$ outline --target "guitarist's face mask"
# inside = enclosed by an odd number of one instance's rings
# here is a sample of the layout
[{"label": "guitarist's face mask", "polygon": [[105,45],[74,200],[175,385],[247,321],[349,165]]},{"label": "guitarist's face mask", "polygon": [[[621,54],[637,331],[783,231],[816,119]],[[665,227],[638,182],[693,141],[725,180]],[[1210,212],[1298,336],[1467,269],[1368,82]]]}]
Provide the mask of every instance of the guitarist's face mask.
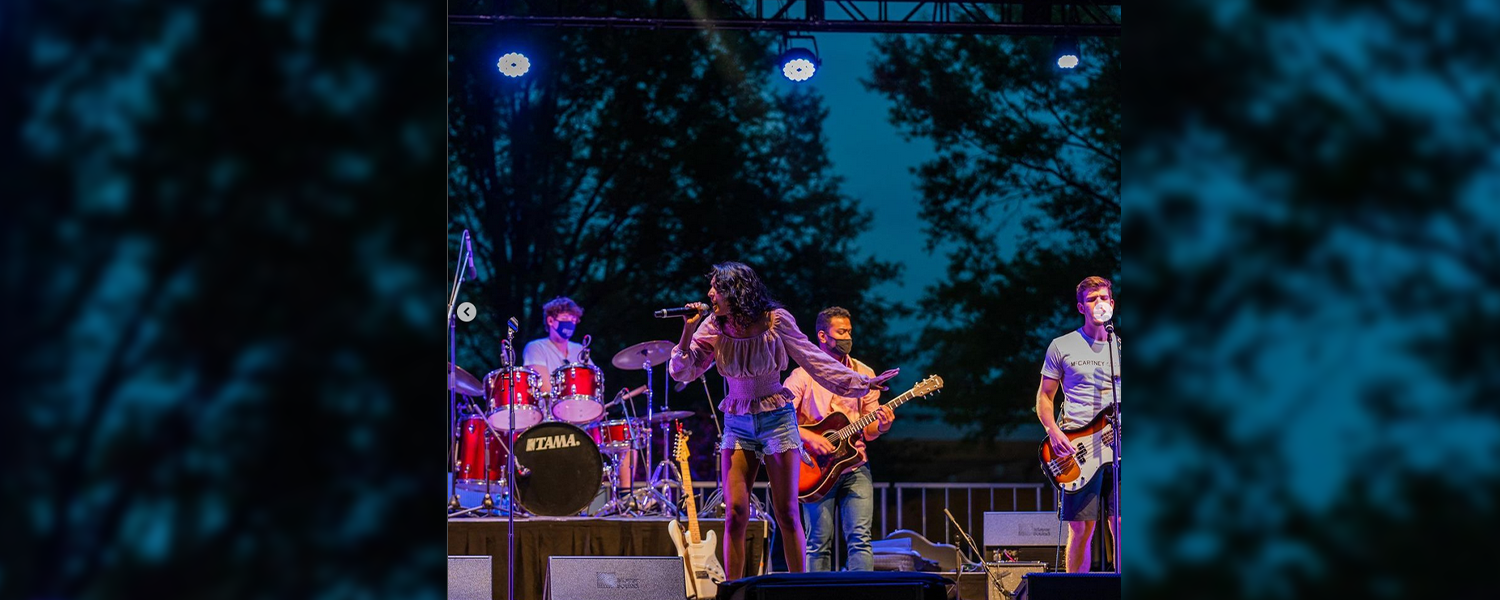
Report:
[{"label": "guitarist's face mask", "polygon": [[849,355],[852,348],[852,339],[835,339],[834,342],[835,349],[841,354],[846,356]]}]

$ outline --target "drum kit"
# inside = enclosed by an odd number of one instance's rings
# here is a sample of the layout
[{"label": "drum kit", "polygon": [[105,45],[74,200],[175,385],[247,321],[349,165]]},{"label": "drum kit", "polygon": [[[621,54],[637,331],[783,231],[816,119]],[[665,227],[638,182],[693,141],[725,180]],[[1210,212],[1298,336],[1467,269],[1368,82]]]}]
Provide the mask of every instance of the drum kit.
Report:
[{"label": "drum kit", "polygon": [[[650,425],[670,426],[669,422],[693,416],[692,411],[655,410],[651,369],[667,362],[673,343],[652,340],[626,348],[612,357],[611,364],[623,370],[646,370],[646,384],[632,390],[623,390],[606,403],[603,372],[589,361],[587,347],[577,363],[565,363],[548,375],[520,365],[492,370],[481,380],[450,363],[449,389],[462,397],[454,408],[452,487],[485,494],[482,506],[463,510],[455,492],[449,505],[450,515],[484,513],[542,516],[677,516],[677,507],[670,497],[681,478],[665,453],[643,488],[635,488],[634,460],[625,459],[646,452],[645,465],[652,465],[653,436]],[[516,465],[514,498],[510,498],[505,473],[512,448]],[[635,415],[630,400],[640,395],[647,396],[647,414]],[[608,419],[607,410],[622,404],[625,418]],[[543,376],[549,376],[550,391],[542,392]]]}]

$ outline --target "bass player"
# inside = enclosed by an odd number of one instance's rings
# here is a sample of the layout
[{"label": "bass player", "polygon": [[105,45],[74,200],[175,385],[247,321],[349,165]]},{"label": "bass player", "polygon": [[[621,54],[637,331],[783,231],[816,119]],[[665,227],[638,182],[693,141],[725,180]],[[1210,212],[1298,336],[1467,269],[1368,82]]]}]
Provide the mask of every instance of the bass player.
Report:
[{"label": "bass player", "polygon": [[[1083,327],[1051,340],[1041,370],[1041,378],[1035,401],[1035,410],[1046,431],[1051,450],[1057,457],[1067,457],[1075,451],[1064,430],[1073,431],[1087,426],[1102,412],[1113,405],[1118,387],[1118,374],[1111,378],[1111,347],[1105,340],[1111,338],[1105,328],[1114,309],[1111,281],[1097,276],[1090,276],[1081,281],[1075,288],[1076,309],[1083,315]],[[1065,564],[1067,573],[1089,572],[1090,541],[1102,512],[1106,514],[1117,557],[1119,528],[1118,495],[1114,493],[1113,464],[1105,464],[1082,488],[1062,495],[1059,519],[1068,523],[1068,534]],[[1054,397],[1060,386],[1063,392],[1060,423],[1055,417]],[[1118,346],[1115,340],[1114,356],[1118,356]]]}]

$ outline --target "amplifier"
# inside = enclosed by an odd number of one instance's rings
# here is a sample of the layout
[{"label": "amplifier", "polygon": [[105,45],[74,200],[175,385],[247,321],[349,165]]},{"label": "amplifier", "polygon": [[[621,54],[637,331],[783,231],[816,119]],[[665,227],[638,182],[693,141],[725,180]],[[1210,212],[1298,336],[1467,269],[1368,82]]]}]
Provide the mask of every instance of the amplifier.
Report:
[{"label": "amplifier", "polygon": [[999,581],[1001,587],[997,588],[994,582],[986,578],[986,600],[1012,600],[1024,576],[1031,573],[1046,572],[1046,564],[1042,562],[988,562],[984,565]]},{"label": "amplifier", "polygon": [[985,512],[983,516],[983,546],[1008,548],[1026,546],[1060,546],[1066,544],[1065,526],[1055,511],[1041,512]]}]

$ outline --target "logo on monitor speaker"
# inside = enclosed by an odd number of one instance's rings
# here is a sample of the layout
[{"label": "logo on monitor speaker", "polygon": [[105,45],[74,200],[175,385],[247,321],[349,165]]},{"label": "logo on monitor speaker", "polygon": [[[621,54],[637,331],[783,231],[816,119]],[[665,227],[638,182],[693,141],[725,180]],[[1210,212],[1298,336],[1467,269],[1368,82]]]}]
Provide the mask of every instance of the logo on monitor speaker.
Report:
[{"label": "logo on monitor speaker", "polygon": [[640,589],[641,585],[641,578],[629,577],[619,577],[618,573],[610,572],[598,572],[596,575],[596,587],[604,589]]}]

